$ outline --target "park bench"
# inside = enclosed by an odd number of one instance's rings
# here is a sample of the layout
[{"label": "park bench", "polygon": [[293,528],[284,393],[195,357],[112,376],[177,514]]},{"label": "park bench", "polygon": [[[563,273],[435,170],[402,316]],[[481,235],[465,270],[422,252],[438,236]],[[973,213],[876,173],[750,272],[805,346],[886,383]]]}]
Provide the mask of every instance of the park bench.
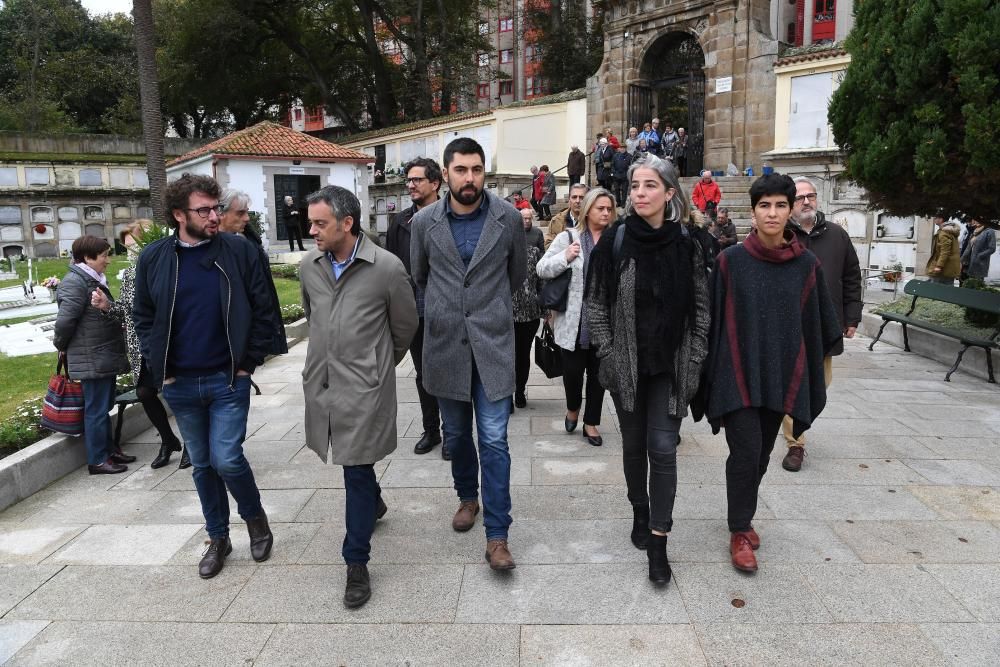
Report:
[{"label": "park bench", "polygon": [[945,381],[950,381],[950,377],[958,368],[968,347],[979,347],[983,349],[987,358],[988,378],[989,383],[995,383],[991,351],[1000,346],[1000,326],[998,326],[988,338],[977,338],[957,330],[914,317],[913,313],[920,298],[971,308],[995,314],[1000,314],[1000,294],[985,291],[969,289],[931,282],[912,280],[905,284],[904,293],[913,297],[911,307],[905,315],[894,313],[881,313],[883,322],[876,336],[869,347],[871,351],[889,322],[901,323],[905,350],[910,351],[907,328],[909,326],[933,332],[959,341],[962,345],[954,364],[945,376]]}]

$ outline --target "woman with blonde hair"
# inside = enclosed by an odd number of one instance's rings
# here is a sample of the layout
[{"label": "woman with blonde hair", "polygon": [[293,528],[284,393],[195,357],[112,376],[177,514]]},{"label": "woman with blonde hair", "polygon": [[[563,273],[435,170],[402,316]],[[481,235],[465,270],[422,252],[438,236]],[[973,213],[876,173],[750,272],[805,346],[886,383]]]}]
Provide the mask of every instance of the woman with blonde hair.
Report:
[{"label": "woman with blonde hair", "polygon": [[586,373],[586,409],[584,415],[583,437],[591,446],[602,446],[603,440],[597,428],[600,424],[604,390],[598,379],[598,357],[592,339],[585,294],[591,254],[615,216],[616,204],[614,196],[604,188],[596,188],[589,191],[582,202],[580,219],[584,223],[558,234],[537,266],[538,276],[543,279],[551,279],[571,270],[566,312],[553,312],[553,332],[556,344],[562,349],[563,378],[567,410],[564,422],[566,431],[572,433],[577,427],[584,389],[584,377]]},{"label": "woman with blonde hair", "polygon": [[647,550],[650,581],[664,585],[672,576],[666,552],[677,482],[676,451],[681,423],[698,388],[702,363],[707,355],[710,320],[710,305],[702,217],[691,211],[673,166],[655,156],[646,154],[629,168],[629,198],[624,219],[604,233],[592,256],[588,297],[591,336],[598,349],[600,382],[612,394],[622,433],[624,471],[634,520],[631,538],[635,547]]}]

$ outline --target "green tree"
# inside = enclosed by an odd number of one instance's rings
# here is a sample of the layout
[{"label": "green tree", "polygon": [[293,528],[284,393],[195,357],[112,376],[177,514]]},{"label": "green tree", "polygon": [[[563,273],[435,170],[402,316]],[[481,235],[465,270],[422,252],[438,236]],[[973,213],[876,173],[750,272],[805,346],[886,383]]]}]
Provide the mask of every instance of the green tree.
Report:
[{"label": "green tree", "polygon": [[855,5],[856,23],[845,44],[852,61],[830,104],[829,117],[837,143],[846,152],[848,176],[868,190],[871,206],[899,215],[964,214],[995,222],[1000,218],[1000,48],[1000,3],[990,0],[864,0]]},{"label": "green tree", "polygon": [[[590,3],[586,0],[550,0],[546,4],[536,1],[525,3],[525,21],[535,44],[542,49],[542,74],[548,84],[548,91],[553,93],[580,88],[586,85],[586,79],[597,71],[603,59],[603,24],[604,2]],[[592,16],[587,15],[588,6],[592,8]]]}]

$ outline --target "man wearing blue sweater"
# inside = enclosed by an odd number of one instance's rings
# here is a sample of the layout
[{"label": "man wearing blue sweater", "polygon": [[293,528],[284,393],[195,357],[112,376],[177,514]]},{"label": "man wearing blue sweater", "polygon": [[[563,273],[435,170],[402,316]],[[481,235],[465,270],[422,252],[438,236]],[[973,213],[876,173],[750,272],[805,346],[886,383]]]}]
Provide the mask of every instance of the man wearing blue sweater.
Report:
[{"label": "man wearing blue sweater", "polygon": [[247,523],[252,558],[259,562],[268,559],[274,541],[251,468],[243,452],[250,398],[251,374],[271,350],[277,312],[257,248],[243,236],[219,233],[220,187],[212,177],[186,174],[168,186],[164,199],[176,234],[148,245],[140,256],[136,271],[136,290],[133,313],[142,356],[148,361],[151,379],[173,411],[194,467],[193,476],[211,541],[198,567],[202,579],[217,576],[230,552],[228,491],[237,501],[239,514]]}]

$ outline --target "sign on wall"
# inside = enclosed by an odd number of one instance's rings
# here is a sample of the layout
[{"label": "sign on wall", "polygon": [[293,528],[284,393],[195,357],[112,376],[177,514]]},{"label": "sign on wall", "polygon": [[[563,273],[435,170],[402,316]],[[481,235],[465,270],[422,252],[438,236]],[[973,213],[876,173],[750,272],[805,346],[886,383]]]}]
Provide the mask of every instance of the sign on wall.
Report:
[{"label": "sign on wall", "polygon": [[715,93],[718,94],[722,93],[731,92],[732,88],[732,76],[728,77],[720,77],[715,79]]}]

